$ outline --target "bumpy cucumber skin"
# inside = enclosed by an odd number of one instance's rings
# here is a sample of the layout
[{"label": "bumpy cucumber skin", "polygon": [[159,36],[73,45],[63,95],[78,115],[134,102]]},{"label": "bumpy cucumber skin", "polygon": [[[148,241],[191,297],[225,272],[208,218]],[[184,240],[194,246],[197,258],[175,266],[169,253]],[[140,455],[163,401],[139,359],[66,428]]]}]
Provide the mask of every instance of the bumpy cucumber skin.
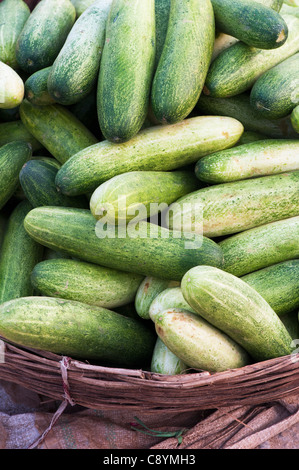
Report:
[{"label": "bumpy cucumber skin", "polygon": [[139,316],[144,319],[150,319],[149,310],[151,305],[154,300],[161,292],[170,287],[179,286],[179,282],[157,278],[149,276],[146,276],[140,284],[136,293],[135,300],[134,302],[136,311]]},{"label": "bumpy cucumber skin", "polygon": [[190,230],[182,220],[182,212],[188,221],[193,220],[191,229],[208,237],[215,237],[233,234],[266,224],[299,215],[299,171],[260,177],[209,186],[181,198],[169,207],[169,230]]},{"label": "bumpy cucumber skin", "polygon": [[96,2],[86,9],[73,26],[50,71],[47,84],[48,91],[53,100],[63,105],[72,105],[85,98],[92,90],[97,80],[103,46],[104,45],[106,22],[112,0],[104,0],[106,1]]},{"label": "bumpy cucumber skin", "polygon": [[222,248],[224,255],[224,270],[236,276],[242,276],[266,267],[285,261],[299,258],[299,218],[298,216],[260,226],[229,237],[219,242],[219,246]]},{"label": "bumpy cucumber skin", "polygon": [[171,0],[155,0],[155,9],[156,31],[156,45],[155,62],[154,69],[156,70],[161,56],[167,32],[168,26],[169,17]]},{"label": "bumpy cucumber skin", "polygon": [[298,77],[299,63],[299,53],[297,53],[287,59],[266,72],[256,81],[251,90],[250,95],[250,102],[252,107],[261,115],[267,118],[274,119],[278,119],[289,115],[299,102],[299,81]]},{"label": "bumpy cucumber skin", "polygon": [[16,58],[16,52],[15,52],[17,40],[30,14],[30,10],[27,4],[22,0],[3,0],[0,4],[0,16],[1,20],[0,31],[0,60],[16,70],[18,66]]},{"label": "bumpy cucumber skin", "polygon": [[16,71],[12,68],[3,62],[0,62],[0,74],[1,78],[0,89],[0,109],[14,109],[20,105],[24,97],[24,83],[22,79]]},{"label": "bumpy cucumber skin", "polygon": [[38,106],[50,105],[55,103],[55,101],[50,95],[48,91],[47,81],[52,65],[43,69],[39,70],[28,77],[28,78],[25,82],[25,98],[31,103]]},{"label": "bumpy cucumber skin", "polygon": [[187,367],[182,360],[173,354],[162,341],[158,336],[154,349],[151,364],[151,372],[153,372],[165,375],[175,375],[183,373],[187,370]]},{"label": "bumpy cucumber skin", "polygon": [[223,261],[223,255],[217,243],[205,237],[197,236],[188,237],[183,234],[170,232],[165,228],[144,222],[139,222],[137,227],[132,226],[131,230],[116,232],[114,226],[107,225],[107,232],[104,225],[94,219],[90,211],[82,209],[51,207],[40,207],[32,210],[27,216],[24,223],[25,228],[31,237],[38,242],[57,251],[65,252],[76,258],[122,271],[179,281],[185,272],[192,266],[199,264],[222,265]]},{"label": "bumpy cucumber skin", "polygon": [[10,216],[1,251],[0,260],[0,304],[13,299],[30,295],[33,295],[33,288],[30,278],[31,272],[35,264],[42,260],[43,247],[37,243],[28,235],[23,226],[24,219],[32,207],[26,199],[18,204]]},{"label": "bumpy cucumber skin", "polygon": [[49,66],[53,63],[65,41],[76,19],[76,11],[70,0],[42,0],[36,6],[27,20],[21,33],[18,38],[16,46],[16,57],[19,67],[30,74]]},{"label": "bumpy cucumber skin", "polygon": [[81,359],[88,359],[96,361],[101,361],[101,365],[111,364],[131,367],[142,366],[150,362],[156,338],[152,331],[143,324],[132,319],[103,308],[89,305],[79,302],[49,297],[33,296],[16,299],[3,303],[0,307],[1,318],[0,323],[0,332],[3,337],[20,345],[48,351]]},{"label": "bumpy cucumber skin", "polygon": [[292,350],[291,344],[292,340],[288,332],[279,317],[258,292],[239,278],[220,269],[207,266],[197,266],[186,273],[181,284],[183,294],[187,301],[202,317],[225,333],[245,349],[254,360],[261,361],[290,354]]},{"label": "bumpy cucumber skin", "polygon": [[162,52],[153,80],[151,94],[151,104],[154,115],[159,122],[171,124],[182,121],[191,113],[202,91],[212,56],[215,36],[214,12],[210,0],[192,0],[188,0],[171,2],[167,32]]},{"label": "bumpy cucumber skin", "polygon": [[220,372],[229,369],[233,369],[242,367],[248,364],[250,360],[248,353],[230,337],[216,327],[209,323],[203,318],[190,312],[179,309],[167,309],[158,316],[155,323],[155,328],[159,337],[172,353],[181,359],[186,365],[195,369],[206,370],[212,372]]},{"label": "bumpy cucumber skin", "polygon": [[117,145],[106,140],[83,150],[72,157],[61,169],[57,175],[56,184],[63,193],[71,195],[87,193],[93,191],[102,183],[117,175],[130,171],[166,171],[176,169],[195,162],[201,157],[215,151],[231,147],[236,144],[243,132],[244,128],[240,122],[231,118],[215,116],[200,116],[187,119],[184,122],[166,126],[156,126],[143,130],[128,142]]},{"label": "bumpy cucumber skin", "polygon": [[299,291],[298,287],[299,283],[299,259],[282,262],[246,275],[240,278],[256,290],[269,304],[278,315],[281,316],[291,312],[294,310],[299,308]]},{"label": "bumpy cucumber skin", "polygon": [[31,281],[34,287],[45,296],[56,297],[83,302],[87,304],[110,308],[122,306],[134,301],[135,295],[140,284],[143,279],[141,275],[127,273],[76,260],[60,258],[42,261],[36,265],[31,274]]},{"label": "bumpy cucumber skin", "polygon": [[57,104],[42,106],[34,106],[25,99],[20,106],[20,114],[21,120],[27,129],[59,162],[63,164],[73,155],[83,149],[96,143],[97,139],[67,108]]},{"label": "bumpy cucumber skin", "polygon": [[269,140],[258,141],[243,145],[204,157],[197,162],[195,169],[195,175],[202,181],[212,183],[222,183],[236,181],[254,177],[272,175],[289,171],[299,170],[299,160],[298,156],[299,148],[299,140],[267,139]]},{"label": "bumpy cucumber skin", "polygon": [[31,145],[33,152],[40,150],[44,147],[27,129],[21,120],[17,119],[19,120],[1,123],[0,124],[0,147],[8,143],[16,141],[20,141],[25,142]]},{"label": "bumpy cucumber skin", "polygon": [[183,295],[180,285],[179,286],[169,287],[165,289],[156,296],[153,300],[150,305],[149,311],[149,315],[150,319],[154,322],[160,313],[170,308],[182,309],[197,314],[192,308],[186,301]]},{"label": "bumpy cucumber skin", "polygon": [[295,132],[299,134],[299,105],[295,107],[291,114],[291,121],[293,128],[295,131]]},{"label": "bumpy cucumber skin", "polygon": [[32,149],[30,145],[24,142],[19,141],[15,141],[5,145],[0,148],[0,209],[5,205],[17,189],[19,184],[19,172],[27,160],[29,160],[32,154]]}]

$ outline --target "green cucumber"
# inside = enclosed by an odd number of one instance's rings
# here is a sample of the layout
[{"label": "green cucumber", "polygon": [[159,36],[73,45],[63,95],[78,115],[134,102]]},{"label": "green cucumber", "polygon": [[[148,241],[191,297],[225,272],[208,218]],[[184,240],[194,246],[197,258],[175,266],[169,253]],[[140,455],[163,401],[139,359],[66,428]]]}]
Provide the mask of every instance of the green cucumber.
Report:
[{"label": "green cucumber", "polygon": [[64,43],[76,19],[76,11],[70,0],[41,0],[31,13],[24,26],[18,38],[16,46],[16,57],[19,67],[26,72],[31,74],[39,70],[52,65]]},{"label": "green cucumber", "polygon": [[27,143],[31,145],[33,152],[43,149],[43,145],[29,132],[21,120],[17,119],[19,120],[2,123],[0,123],[0,147],[8,143],[16,141],[22,141]]},{"label": "green cucumber", "polygon": [[237,142],[243,132],[243,126],[236,120],[228,117],[208,116],[188,118],[184,122],[166,126],[162,125],[156,126],[143,130],[128,142],[117,145],[106,140],[83,150],[72,157],[61,169],[58,173],[56,180],[57,185],[63,193],[72,195],[94,191],[100,184],[117,175],[131,171],[166,171],[176,169],[195,162],[201,157],[215,151],[231,147]]},{"label": "green cucumber", "polygon": [[46,296],[55,297],[78,301],[88,304],[108,308],[112,308],[128,304],[134,300],[138,288],[143,278],[141,275],[127,273],[81,261],[61,258],[42,261],[35,266],[31,275],[31,281],[35,289]]},{"label": "green cucumber", "polygon": [[96,138],[69,110],[61,105],[55,104],[44,106],[34,106],[25,99],[20,106],[20,114],[21,120],[27,129],[60,163],[64,163],[73,155],[97,142]]},{"label": "green cucumber", "polygon": [[222,32],[235,37],[249,46],[261,49],[275,49],[281,47],[285,42],[288,36],[288,28],[283,18],[275,11],[271,8],[251,0],[211,0],[215,16],[216,28]]},{"label": "green cucumber", "polygon": [[172,287],[169,287],[165,289],[156,296],[151,303],[149,310],[149,315],[150,319],[154,322],[158,318],[159,314],[166,310],[170,308],[182,309],[196,314],[196,313],[192,308],[187,302],[184,297],[180,286],[176,286]]},{"label": "green cucumber", "polygon": [[7,216],[1,213],[0,214],[0,252],[1,254],[2,245],[3,241],[7,226],[8,221]]},{"label": "green cucumber", "polygon": [[156,45],[155,62],[154,69],[156,70],[160,59],[165,41],[166,36],[168,27],[171,0],[155,0],[155,9],[156,31]]},{"label": "green cucumber", "polygon": [[224,262],[223,269],[226,271],[239,277],[281,262],[294,259],[299,258],[299,217],[297,216],[263,225],[231,236],[219,242],[219,245],[223,251],[224,257]]},{"label": "green cucumber", "polygon": [[95,218],[99,220],[105,215],[106,221],[119,224],[128,222],[137,216],[141,219],[154,218],[170,204],[179,198],[199,188],[200,184],[193,173],[188,171],[158,172],[136,171],[121,174],[112,178],[101,185],[94,191],[90,199],[90,209]]},{"label": "green cucumber", "polygon": [[299,150],[299,140],[268,139],[260,141],[253,142],[215,153],[199,160],[195,168],[195,173],[199,180],[210,183],[222,183],[235,181],[262,176],[271,175],[295,170],[299,170],[299,160],[298,156]]},{"label": "green cucumber", "polygon": [[299,133],[299,105],[293,109],[293,110],[291,114],[291,120],[292,126],[296,133]]},{"label": "green cucumber", "polygon": [[170,230],[194,231],[196,233],[200,233],[208,237],[216,237],[238,233],[258,226],[299,215],[299,171],[253,178],[214,185],[201,189],[181,198],[168,208],[168,226]]},{"label": "green cucumber", "polygon": [[4,206],[13,195],[18,188],[19,184],[19,172],[27,160],[29,160],[32,154],[32,150],[30,145],[21,141],[15,141],[0,147],[0,209]]},{"label": "green cucumber", "polygon": [[77,18],[79,18],[88,7],[92,5],[95,1],[96,0],[71,0],[71,1],[75,8]]},{"label": "green cucumber", "polygon": [[181,374],[186,372],[187,367],[182,360],[172,353],[158,336],[155,345],[153,352],[151,364],[151,372],[157,373],[165,375],[174,375]]},{"label": "green cucumber", "polygon": [[92,90],[97,80],[104,43],[107,17],[111,6],[112,0],[101,0],[95,2],[88,8],[83,13],[73,26],[65,42],[52,66],[48,77],[47,86],[49,94],[54,101],[63,105],[71,105],[85,98]]},{"label": "green cucumber", "polygon": [[255,361],[262,361],[291,354],[292,350],[292,339],[279,317],[261,295],[253,288],[241,279],[218,268],[207,266],[198,266],[189,270],[183,277],[181,286],[184,297],[197,313],[217,328],[225,333],[245,349]]},{"label": "green cucumber", "polygon": [[256,81],[251,90],[250,97],[251,106],[261,115],[267,118],[274,119],[278,119],[289,115],[299,103],[299,80],[298,76],[299,66],[299,53],[297,53],[277,65],[266,72]]},{"label": "green cucumber", "polygon": [[0,4],[0,16],[1,20],[0,31],[0,60],[16,70],[18,66],[16,58],[16,46],[17,40],[26,22],[30,15],[30,9],[24,0],[3,0]]},{"label": "green cucumber", "polygon": [[256,290],[269,304],[278,315],[281,316],[294,310],[299,308],[299,259],[284,261],[248,274],[240,278]]},{"label": "green cucumber", "polygon": [[19,203],[15,208],[9,217],[7,229],[4,238],[0,256],[0,304],[13,299],[26,296],[33,295],[33,288],[30,277],[32,269],[41,260],[43,252],[43,247],[32,239],[25,230],[23,225],[24,219],[32,207],[29,202],[25,200]]},{"label": "green cucumber", "polygon": [[26,197],[31,203],[32,207],[47,206],[78,207],[76,208],[88,208],[88,200],[83,196],[73,197],[69,197],[57,191],[55,183],[55,179],[58,169],[55,162],[44,161],[39,159],[34,159],[26,162],[23,166],[19,174],[19,178],[20,184]]},{"label": "green cucumber", "polygon": [[238,42],[238,39],[230,35],[217,31],[215,37],[214,45],[213,50],[211,61],[212,62],[219,56],[221,52],[222,52],[233,45]]},{"label": "green cucumber", "polygon": [[154,70],[155,50],[155,0],[132,0],[128,2],[124,0],[114,0],[109,13],[106,26],[106,36],[102,54],[101,64],[98,79],[97,103],[99,124],[102,132],[106,139],[115,142],[126,142],[136,135],[140,130],[147,116],[151,83]]},{"label": "green cucumber", "polygon": [[181,121],[187,117],[194,108],[202,91],[212,56],[215,36],[215,29],[213,8],[210,0],[184,0],[171,2],[167,32],[162,52],[153,80],[151,94],[151,104],[154,115],[159,122],[171,124]]},{"label": "green cucumber", "polygon": [[182,309],[167,309],[158,316],[155,323],[156,332],[161,340],[167,347],[170,351],[178,357],[188,366],[195,369],[206,370],[210,372],[219,372],[227,370],[240,368],[250,363],[250,358],[245,349],[222,331],[199,316]]},{"label": "green cucumber", "polygon": [[32,210],[26,218],[24,225],[29,235],[41,244],[57,251],[61,251],[79,259],[122,271],[179,281],[190,265],[205,264],[221,266],[223,261],[221,250],[216,242],[196,234],[192,237],[179,233],[170,232],[165,228],[145,222],[140,222],[135,226],[115,231],[115,227],[97,222],[88,210],[56,207],[40,207]]},{"label": "green cucumber", "polygon": [[52,65],[43,69],[39,70],[28,77],[28,78],[25,82],[25,98],[31,103],[38,106],[50,105],[55,103],[55,101],[50,95],[48,91],[47,81]]},{"label": "green cucumber", "polygon": [[203,90],[204,94],[214,97],[228,97],[235,96],[248,90],[252,87],[257,79],[268,70],[299,51],[299,18],[289,15],[282,15],[288,27],[288,37],[285,43],[279,48],[267,50],[254,48],[240,41],[222,52],[212,63],[206,78],[205,86]]},{"label": "green cucumber", "polygon": [[156,337],[150,329],[140,322],[104,308],[90,305],[80,302],[49,297],[29,296],[5,302],[0,307],[0,332],[1,336],[22,346],[43,350],[80,359],[84,359],[96,361],[103,365],[109,364],[127,367],[144,367],[151,359]]},{"label": "green cucumber", "polygon": [[137,313],[141,318],[146,319],[150,318],[149,314],[149,310],[152,303],[157,296],[168,287],[178,286],[180,282],[146,276],[140,284],[136,293],[135,300],[135,308]]},{"label": "green cucumber", "polygon": [[24,83],[22,79],[16,71],[5,63],[0,61],[0,74],[1,78],[0,85],[0,108],[7,109],[13,109],[19,106],[23,100],[25,91],[24,87]]}]

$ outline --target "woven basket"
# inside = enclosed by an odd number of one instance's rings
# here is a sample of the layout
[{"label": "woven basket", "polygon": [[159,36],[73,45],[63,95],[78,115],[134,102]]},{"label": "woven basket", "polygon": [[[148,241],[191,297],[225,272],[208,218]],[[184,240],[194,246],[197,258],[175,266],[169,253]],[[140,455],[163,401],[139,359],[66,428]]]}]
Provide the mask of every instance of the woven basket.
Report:
[{"label": "woven basket", "polygon": [[149,412],[185,412],[195,410],[206,410],[229,406],[256,405],[279,399],[294,394],[299,388],[299,354],[294,354],[249,365],[242,368],[215,373],[211,373],[204,371],[172,376],[161,375],[146,371],[103,367],[47,352],[20,347],[0,337],[4,351],[4,359],[0,364],[0,378],[21,385],[30,390],[51,398],[93,409],[122,409]]}]

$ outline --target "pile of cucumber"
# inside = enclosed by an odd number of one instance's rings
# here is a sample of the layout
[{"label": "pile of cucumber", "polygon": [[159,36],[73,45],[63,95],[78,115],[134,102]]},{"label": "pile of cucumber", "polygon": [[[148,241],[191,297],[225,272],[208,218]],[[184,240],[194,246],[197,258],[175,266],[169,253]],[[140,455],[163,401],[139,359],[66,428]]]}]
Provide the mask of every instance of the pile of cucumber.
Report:
[{"label": "pile of cucumber", "polygon": [[0,4],[0,337],[22,346],[48,351],[105,366],[137,368],[168,375],[204,370],[214,373],[296,353],[299,337],[299,0],[40,0],[32,10],[24,0],[3,0]]}]

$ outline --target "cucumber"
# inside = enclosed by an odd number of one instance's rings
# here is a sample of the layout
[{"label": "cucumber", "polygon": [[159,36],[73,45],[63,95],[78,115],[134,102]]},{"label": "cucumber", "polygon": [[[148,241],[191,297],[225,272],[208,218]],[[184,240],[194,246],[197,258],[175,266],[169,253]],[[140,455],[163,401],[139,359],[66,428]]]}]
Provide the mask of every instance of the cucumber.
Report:
[{"label": "cucumber", "polygon": [[1,213],[0,214],[0,252],[1,254],[2,245],[3,241],[7,226],[8,220],[7,221],[7,216]]},{"label": "cucumber", "polygon": [[153,352],[151,364],[151,372],[157,373],[165,375],[175,375],[185,373],[187,369],[187,367],[182,360],[173,354],[158,336],[155,345]]},{"label": "cucumber", "polygon": [[77,18],[79,18],[88,7],[95,3],[95,0],[71,0],[71,1],[75,8]]},{"label": "cucumber", "polygon": [[199,180],[210,183],[222,183],[236,181],[261,176],[272,175],[299,169],[299,160],[298,156],[299,150],[299,140],[293,140],[270,139],[253,142],[238,146],[234,148],[218,152],[200,159],[196,165],[195,170],[196,175]]},{"label": "cucumber", "polygon": [[15,70],[18,66],[16,58],[16,52],[15,52],[17,40],[26,22],[30,15],[30,10],[27,4],[22,0],[3,0],[0,4],[0,16],[1,20],[0,31],[0,60]]},{"label": "cucumber", "polygon": [[134,300],[138,288],[143,278],[139,275],[122,272],[93,264],[77,260],[59,258],[47,260],[38,263],[34,268],[31,275],[31,282],[35,289],[43,295],[51,297],[58,297],[70,300],[79,301],[88,304],[108,308],[112,308],[128,304]]},{"label": "cucumber", "polygon": [[293,128],[297,134],[298,132],[299,134],[299,105],[293,109],[293,110],[291,114],[291,121]]},{"label": "cucumber", "polygon": [[30,74],[52,65],[64,43],[76,19],[76,11],[70,0],[41,0],[34,8],[26,22],[18,38],[16,46],[16,59],[19,67],[26,72]]},{"label": "cucumber", "polygon": [[96,361],[103,365],[110,364],[131,367],[143,366],[150,362],[156,338],[152,331],[140,322],[104,308],[90,305],[80,302],[49,297],[29,296],[5,302],[0,307],[0,332],[1,336],[22,346],[43,350],[76,358]]},{"label": "cucumber", "polygon": [[207,237],[216,237],[233,234],[266,224],[299,215],[299,170],[288,173],[259,177],[214,185],[201,189],[181,198],[169,207],[167,218],[169,230],[177,230],[190,231],[203,234]]},{"label": "cucumber", "polygon": [[52,65],[43,69],[39,70],[28,77],[28,78],[25,82],[25,96],[26,100],[35,105],[39,106],[50,105],[56,102],[50,95],[48,91],[47,81]]},{"label": "cucumber", "polygon": [[224,257],[224,262],[223,269],[226,271],[239,277],[281,262],[299,258],[299,217],[297,216],[260,226],[237,234],[220,241],[219,245],[223,251]]},{"label": "cucumber", "polygon": [[146,276],[140,284],[136,293],[135,300],[135,308],[137,313],[141,318],[146,319],[150,318],[149,312],[151,304],[157,296],[167,288],[177,286],[179,286],[179,282],[147,276]]},{"label": "cucumber", "polygon": [[99,220],[104,216],[106,220],[110,223],[122,224],[128,222],[136,217],[143,219],[150,217],[152,221],[170,204],[179,198],[199,188],[200,184],[193,173],[189,171],[158,172],[144,171],[136,171],[119,175],[112,178],[101,185],[94,191],[90,199],[90,209],[94,217]]},{"label": "cucumber", "polygon": [[291,6],[285,3],[284,3],[282,7],[281,12],[283,14],[288,14],[293,15],[297,17],[299,17],[299,2],[297,6]]},{"label": "cucumber", "polygon": [[285,315],[296,309],[299,309],[299,291],[298,287],[299,283],[299,259],[295,259],[281,262],[246,275],[240,278],[252,287],[262,296],[279,316]]},{"label": "cucumber", "polygon": [[299,1],[297,0],[284,0],[284,2],[283,3],[293,7],[295,7],[299,6]]},{"label": "cucumber", "polygon": [[252,87],[257,79],[268,70],[299,51],[299,18],[289,15],[282,15],[288,27],[288,37],[285,43],[279,48],[267,50],[254,48],[240,41],[222,52],[212,63],[207,74],[205,85],[203,89],[203,93],[210,96],[223,98],[235,96],[248,90]]},{"label": "cucumber", "polygon": [[155,323],[156,331],[159,337],[171,352],[181,359],[188,366],[195,369],[206,370],[210,372],[219,372],[231,369],[240,368],[250,363],[250,357],[243,347],[238,344],[226,334],[215,327],[204,319],[190,312],[179,309],[167,309],[158,316]]},{"label": "cucumber", "polygon": [[32,210],[27,216],[24,225],[29,235],[38,242],[49,248],[66,253],[81,260],[123,271],[172,280],[179,280],[190,265],[205,264],[221,266],[223,261],[222,253],[217,243],[207,238],[196,235],[190,237],[180,233],[173,233],[162,227],[145,222],[140,222],[135,226],[115,232],[115,227],[97,222],[88,210],[80,209],[53,207],[40,207]]},{"label": "cucumber", "polygon": [[4,238],[0,256],[0,304],[13,299],[25,296],[33,295],[33,288],[30,278],[31,272],[35,265],[41,260],[43,252],[43,247],[32,239],[25,230],[23,225],[24,219],[32,207],[29,202],[25,200],[19,203],[15,208],[9,217],[7,229]]},{"label": "cucumber", "polygon": [[45,148],[62,164],[67,161],[70,157],[87,147],[96,143],[97,139],[68,109],[60,105],[55,104],[44,106],[34,106],[25,99],[20,106],[20,113],[21,121],[27,129],[36,139],[40,141]]},{"label": "cucumber", "polygon": [[256,81],[251,90],[250,97],[251,106],[261,115],[267,118],[274,119],[278,119],[289,115],[299,103],[299,81],[298,77],[299,65],[299,53],[297,53],[282,62],[266,72]]},{"label": "cucumber", "polygon": [[16,71],[12,68],[4,63],[0,61],[0,74],[1,78],[0,85],[0,108],[7,109],[14,109],[20,105],[24,97],[24,82]]},{"label": "cucumber", "polygon": [[156,34],[156,48],[154,69],[155,71],[157,67],[162,53],[162,52],[165,41],[166,36],[168,27],[171,0],[155,0],[155,12]]},{"label": "cucumber", "polygon": [[0,147],[0,210],[8,202],[18,188],[19,184],[19,172],[27,160],[29,160],[32,154],[32,150],[30,145],[21,141],[15,141]]},{"label": "cucumber", "polygon": [[102,54],[101,64],[98,79],[97,105],[98,111],[98,119],[101,130],[106,139],[115,142],[126,142],[136,135],[140,130],[147,116],[151,83],[154,70],[155,50],[155,0],[132,0],[128,2],[124,0],[114,0],[109,13],[106,26],[106,36]]},{"label": "cucumber", "polygon": [[151,94],[151,104],[154,115],[159,122],[171,124],[179,122],[186,118],[194,108],[202,91],[210,63],[213,51],[215,34],[214,13],[210,0],[185,0],[177,1],[171,1],[167,32],[161,56],[153,80]]},{"label": "cucumber", "polygon": [[176,169],[195,162],[201,157],[215,151],[231,147],[237,142],[243,132],[243,126],[237,120],[226,117],[201,116],[190,118],[181,123],[166,126],[162,125],[156,126],[143,130],[128,142],[116,145],[106,140],[90,147],[76,154],[65,164],[57,174],[56,183],[63,193],[72,195],[94,191],[100,184],[119,174],[131,171],[166,171]]},{"label": "cucumber", "polygon": [[187,302],[184,297],[180,286],[176,286],[172,287],[169,287],[165,289],[156,296],[151,303],[149,310],[149,317],[154,323],[158,317],[160,313],[170,308],[182,309],[190,312],[196,314],[196,312],[192,308]]},{"label": "cucumber", "polygon": [[47,86],[49,94],[54,101],[63,105],[72,105],[86,97],[92,91],[97,79],[100,65],[101,55],[104,44],[107,17],[111,6],[112,0],[101,0],[95,2],[87,8],[73,26],[65,42],[52,66],[48,77]]},{"label": "cucumber", "polygon": [[69,197],[57,191],[55,184],[55,178],[58,171],[56,164],[48,161],[49,159],[45,161],[38,159],[26,161],[19,174],[19,178],[20,184],[26,197],[31,203],[32,207],[47,206],[78,207],[76,208],[88,208],[88,200],[83,196],[73,197]]},{"label": "cucumber", "polygon": [[207,266],[198,266],[189,270],[183,277],[181,286],[184,297],[197,313],[207,321],[226,334],[244,348],[255,361],[262,361],[291,354],[292,350],[291,344],[292,340],[288,332],[278,316],[262,296],[254,289],[241,279],[218,268]]},{"label": "cucumber", "polygon": [[288,35],[288,28],[284,20],[279,13],[275,11],[271,8],[251,0],[211,0],[215,16],[215,20],[216,28],[222,32],[235,37],[249,46],[261,49],[275,49],[281,47],[287,39]]},{"label": "cucumber", "polygon": [[0,147],[6,144],[16,141],[22,141],[27,143],[31,145],[33,153],[42,149],[43,149],[43,145],[29,132],[23,123],[19,118],[18,120],[4,123],[0,123]]},{"label": "cucumber", "polygon": [[244,127],[245,131],[250,131],[257,132],[269,137],[277,139],[284,138],[296,138],[297,136],[293,128],[291,121],[289,117],[275,120],[262,117],[250,106],[250,97],[249,93],[243,93],[230,98],[214,98],[206,96],[202,94],[196,106],[197,112],[201,114],[228,116],[237,119]]},{"label": "cucumber", "polygon": [[222,52],[233,45],[238,42],[238,39],[233,36],[217,31],[215,37],[214,45],[213,50],[211,61],[212,62],[219,56],[221,52]]}]

